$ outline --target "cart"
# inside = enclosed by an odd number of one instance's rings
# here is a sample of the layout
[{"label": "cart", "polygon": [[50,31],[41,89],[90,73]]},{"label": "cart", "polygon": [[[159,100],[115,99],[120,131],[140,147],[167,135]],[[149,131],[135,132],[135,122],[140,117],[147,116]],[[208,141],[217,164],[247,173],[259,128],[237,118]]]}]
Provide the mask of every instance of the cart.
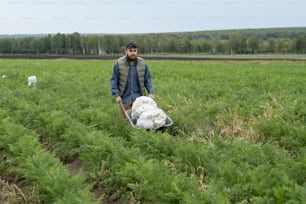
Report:
[{"label": "cart", "polygon": [[[125,115],[129,121],[132,126],[132,127],[140,129],[138,128],[140,127],[136,127],[136,123],[138,121],[134,119],[134,121],[131,116],[132,112],[132,109],[126,110],[124,106],[120,100],[120,105]],[[166,117],[167,115],[166,119],[166,123],[161,127],[157,129],[163,129],[163,128],[171,126],[173,123],[173,122],[167,114]]]}]

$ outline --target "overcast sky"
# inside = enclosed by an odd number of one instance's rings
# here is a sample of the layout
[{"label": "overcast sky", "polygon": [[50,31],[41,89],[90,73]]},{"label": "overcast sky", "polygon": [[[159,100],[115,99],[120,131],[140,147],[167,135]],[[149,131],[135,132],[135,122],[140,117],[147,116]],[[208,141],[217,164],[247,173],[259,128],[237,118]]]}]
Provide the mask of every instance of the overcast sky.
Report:
[{"label": "overcast sky", "polygon": [[75,32],[84,33],[148,33],[171,32],[192,31],[255,28],[286,27],[306,27],[306,0],[79,0],[0,0],[0,34],[10,34],[69,33]]}]

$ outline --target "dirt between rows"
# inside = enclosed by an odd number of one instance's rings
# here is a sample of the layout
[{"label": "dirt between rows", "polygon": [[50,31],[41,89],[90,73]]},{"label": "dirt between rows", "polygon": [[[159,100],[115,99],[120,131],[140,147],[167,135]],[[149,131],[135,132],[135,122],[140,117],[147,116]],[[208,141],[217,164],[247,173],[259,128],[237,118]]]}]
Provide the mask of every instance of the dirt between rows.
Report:
[{"label": "dirt between rows", "polygon": [[[306,61],[306,58],[282,57],[262,57],[258,56],[251,57],[247,56],[235,56],[225,55],[224,57],[222,56],[215,56],[217,57],[211,56],[212,57],[204,56],[198,56],[194,57],[190,56],[143,56],[145,59],[150,60],[189,60],[193,61],[206,60],[221,60],[244,61],[250,61],[250,60],[254,61],[258,60],[273,61]],[[41,54],[0,54],[0,58],[7,59],[59,59],[63,60],[67,59],[75,59],[86,60],[90,59],[99,60],[113,60],[117,59],[122,56],[120,55],[61,55]]]}]

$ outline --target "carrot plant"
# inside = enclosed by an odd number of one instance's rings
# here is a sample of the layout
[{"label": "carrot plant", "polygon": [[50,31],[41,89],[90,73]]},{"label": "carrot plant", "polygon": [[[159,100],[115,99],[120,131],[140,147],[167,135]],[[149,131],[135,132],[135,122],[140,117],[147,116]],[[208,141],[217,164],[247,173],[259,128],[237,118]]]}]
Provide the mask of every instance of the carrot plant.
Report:
[{"label": "carrot plant", "polygon": [[[58,158],[55,158],[53,154],[46,152],[39,142],[37,137],[27,130],[22,126],[15,123],[9,118],[2,119],[3,128],[1,130],[1,141],[0,150],[2,154],[6,155],[6,156],[1,163],[1,172],[8,171],[7,173],[14,173],[18,175],[22,178],[25,178],[27,182],[32,183],[37,189],[39,193],[39,198],[42,202],[67,203],[96,203],[90,193],[90,185],[85,184],[85,178],[81,175],[77,175],[73,176],[69,174],[68,170],[62,165]],[[7,167],[7,169],[3,169],[3,165]]]},{"label": "carrot plant", "polygon": [[[84,181],[94,184],[95,189],[100,189],[107,199],[120,202],[170,203],[302,203],[305,199],[306,168],[305,163],[306,154],[305,105],[306,70],[304,62],[273,61],[147,61],[151,71],[156,102],[173,121],[173,125],[160,131],[147,131],[134,128],[120,116],[118,106],[111,95],[109,82],[114,61],[84,60],[2,60],[0,62],[0,79],[1,87],[0,113],[1,119],[0,168],[1,174],[11,174],[9,170],[17,166],[16,172],[37,186],[42,198],[47,202],[56,202],[61,195],[66,203],[73,202],[74,193],[79,194],[84,199],[89,199],[88,194],[77,190],[84,187]],[[79,176],[72,177],[59,162],[69,162],[79,158],[83,165]],[[28,87],[27,76],[36,75],[39,83],[34,87]],[[61,194],[63,189],[59,184],[59,180],[67,183],[69,191],[66,198]],[[64,171],[63,176],[58,176],[60,171]],[[85,185],[86,193],[90,187]],[[44,169],[45,175],[38,169]]]}]

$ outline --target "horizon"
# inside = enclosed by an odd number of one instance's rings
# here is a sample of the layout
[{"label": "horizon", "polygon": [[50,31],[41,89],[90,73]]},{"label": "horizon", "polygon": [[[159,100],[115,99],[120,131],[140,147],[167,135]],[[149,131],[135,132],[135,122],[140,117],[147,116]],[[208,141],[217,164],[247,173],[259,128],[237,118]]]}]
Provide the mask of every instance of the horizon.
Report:
[{"label": "horizon", "polygon": [[306,29],[306,26],[302,26],[298,27],[294,26],[295,27],[274,27],[254,28],[237,28],[227,29],[207,30],[203,30],[187,31],[183,31],[163,32],[159,32],[153,33],[155,32],[147,33],[84,33],[76,31],[68,33],[57,32],[53,33],[12,33],[10,34],[0,33],[0,36],[9,36],[28,35],[49,35],[64,34],[66,35],[74,33],[78,33],[82,35],[137,35],[164,34],[184,33],[188,33],[205,32],[217,32],[236,31],[249,31],[255,30],[253,31],[260,30],[264,30],[283,29]]}]

